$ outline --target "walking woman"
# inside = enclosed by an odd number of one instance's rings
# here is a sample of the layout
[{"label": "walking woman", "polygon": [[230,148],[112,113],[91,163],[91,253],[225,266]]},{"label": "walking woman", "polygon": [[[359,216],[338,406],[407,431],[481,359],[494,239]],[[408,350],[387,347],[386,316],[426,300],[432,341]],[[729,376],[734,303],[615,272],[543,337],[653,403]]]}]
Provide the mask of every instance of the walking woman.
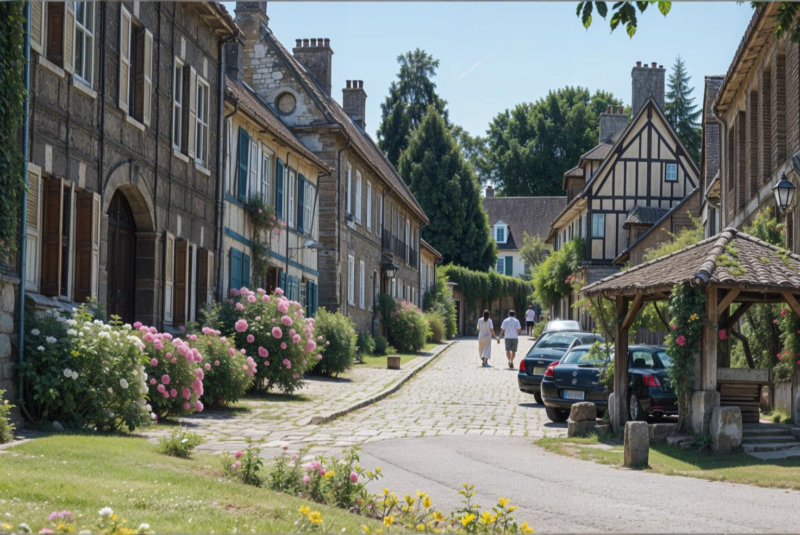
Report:
[{"label": "walking woman", "polygon": [[479,343],[479,353],[483,367],[489,367],[489,361],[491,357],[491,341],[496,338],[493,328],[493,324],[488,310],[485,310],[482,318],[478,320],[477,328],[479,335],[478,341]]}]

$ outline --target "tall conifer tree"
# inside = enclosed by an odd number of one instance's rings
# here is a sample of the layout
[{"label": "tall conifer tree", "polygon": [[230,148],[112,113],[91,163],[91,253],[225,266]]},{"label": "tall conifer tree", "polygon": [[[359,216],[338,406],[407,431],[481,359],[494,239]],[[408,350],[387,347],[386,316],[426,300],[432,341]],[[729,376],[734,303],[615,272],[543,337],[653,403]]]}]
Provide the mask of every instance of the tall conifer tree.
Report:
[{"label": "tall conifer tree", "polygon": [[695,102],[695,98],[691,96],[695,88],[690,86],[691,77],[687,73],[684,61],[678,56],[672,68],[672,72],[669,76],[665,107],[665,115],[695,162],[699,162],[702,142],[702,133],[699,122],[702,111]]}]

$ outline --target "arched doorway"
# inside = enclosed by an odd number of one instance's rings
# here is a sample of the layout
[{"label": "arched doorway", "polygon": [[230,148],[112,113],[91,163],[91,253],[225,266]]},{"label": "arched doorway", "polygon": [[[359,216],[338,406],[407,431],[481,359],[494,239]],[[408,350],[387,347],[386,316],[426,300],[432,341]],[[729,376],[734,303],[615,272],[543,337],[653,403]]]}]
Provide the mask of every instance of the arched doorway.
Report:
[{"label": "arched doorway", "polygon": [[107,310],[109,315],[117,315],[125,322],[130,323],[134,322],[134,313],[136,270],[136,226],[132,209],[125,195],[119,190],[113,195],[108,211],[108,258],[107,262],[108,284]]}]

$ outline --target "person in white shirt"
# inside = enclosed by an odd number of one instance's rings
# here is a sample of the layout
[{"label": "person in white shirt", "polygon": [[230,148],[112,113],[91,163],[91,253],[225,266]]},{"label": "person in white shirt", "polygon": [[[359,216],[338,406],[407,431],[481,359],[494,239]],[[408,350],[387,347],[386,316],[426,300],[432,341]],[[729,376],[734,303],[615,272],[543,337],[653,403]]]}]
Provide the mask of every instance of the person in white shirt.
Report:
[{"label": "person in white shirt", "polygon": [[489,367],[489,361],[491,357],[491,342],[496,336],[493,328],[493,324],[488,310],[485,310],[482,318],[478,320],[477,328],[479,337],[478,340],[479,355],[481,359],[483,367]]},{"label": "person in white shirt", "polygon": [[501,330],[497,340],[499,345],[501,339],[505,334],[505,347],[509,368],[514,369],[514,360],[518,345],[519,335],[522,329],[520,322],[515,317],[515,311],[511,309],[508,313],[508,317],[504,320],[501,326]]},{"label": "person in white shirt", "polygon": [[529,305],[528,309],[525,316],[526,322],[527,332],[528,336],[532,336],[533,329],[536,319],[536,315],[532,305]]}]

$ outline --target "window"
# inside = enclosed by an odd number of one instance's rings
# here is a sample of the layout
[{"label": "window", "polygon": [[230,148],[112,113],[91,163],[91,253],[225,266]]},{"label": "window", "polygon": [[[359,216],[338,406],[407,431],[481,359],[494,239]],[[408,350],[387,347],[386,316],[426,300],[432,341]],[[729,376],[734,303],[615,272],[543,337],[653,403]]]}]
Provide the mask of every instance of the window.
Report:
[{"label": "window", "polygon": [[314,200],[315,188],[310,182],[304,181],[305,188],[304,203],[304,213],[303,217],[304,225],[304,230],[306,234],[311,235],[313,227],[313,216]]},{"label": "window", "polygon": [[356,177],[355,200],[355,218],[356,222],[361,223],[362,217],[362,178],[360,172],[356,172]]},{"label": "window", "polygon": [[352,196],[352,167],[349,162],[347,165],[347,171],[346,194],[346,213],[348,214],[352,213],[352,202],[351,198]]},{"label": "window", "polygon": [[498,243],[506,243],[507,238],[506,237],[507,230],[507,226],[503,224],[496,224],[495,227],[495,241]]},{"label": "window", "polygon": [[307,305],[308,305],[307,298],[307,282],[301,280],[299,284],[299,299],[298,301],[304,309],[308,312]]},{"label": "window", "polygon": [[677,182],[677,164],[672,163],[668,163],[666,166],[666,173],[665,180],[668,182]]},{"label": "window", "polygon": [[248,189],[248,198],[260,193],[260,184],[261,180],[260,175],[260,166],[262,158],[262,155],[260,147],[258,143],[254,138],[250,138],[249,157],[247,191]]},{"label": "window", "polygon": [[372,279],[373,285],[373,292],[372,299],[369,306],[369,310],[373,310],[373,308],[377,306],[378,299],[380,294],[380,281],[378,272],[374,270]]},{"label": "window", "polygon": [[[125,7],[121,5],[120,42],[120,56],[118,98],[119,107],[131,117],[145,126],[149,126],[151,117],[152,75],[152,59],[153,35],[137,21],[134,21],[130,13]],[[194,112],[194,101],[190,98],[190,110]],[[188,145],[194,150],[194,143]],[[195,82],[193,77],[190,81]]]},{"label": "window", "polygon": [[234,288],[238,289],[244,286],[249,286],[250,282],[250,257],[242,252],[231,248],[229,260],[229,289]]},{"label": "window", "polygon": [[506,258],[504,257],[498,257],[497,262],[497,272],[501,274],[505,274],[505,262]]},{"label": "window", "polygon": [[288,192],[287,207],[287,222],[290,227],[295,227],[295,204],[296,176],[294,171],[290,169],[288,175],[288,181],[287,188]]},{"label": "window", "polygon": [[65,10],[66,2],[48,2],[45,4],[47,9],[46,20],[45,56],[47,60],[60,67],[64,67],[64,36],[70,33],[64,29],[65,21]]},{"label": "window", "polygon": [[605,214],[592,214],[592,220],[591,238],[604,238],[605,224]]},{"label": "window", "polygon": [[410,238],[411,238],[410,234],[410,220],[406,219],[405,222],[405,233],[404,237],[406,246],[405,247],[405,259],[406,263],[410,263],[410,251],[411,247]]},{"label": "window", "polygon": [[365,277],[366,276],[365,269],[365,265],[364,261],[359,261],[359,305],[361,309],[365,309],[366,302],[365,295],[366,290]]},{"label": "window", "polygon": [[366,225],[368,230],[372,230],[372,186],[371,182],[367,181],[366,198]]},{"label": "window", "polygon": [[[173,107],[173,127],[172,140],[173,148],[180,151],[182,146],[183,128],[182,122],[183,118],[183,93],[184,83],[183,79],[184,71],[184,65],[178,58],[174,58],[174,63]],[[230,128],[230,118],[227,126]],[[228,143],[230,145],[230,135]]]},{"label": "window", "polygon": [[276,201],[275,205],[276,209],[276,216],[278,219],[283,220],[284,216],[284,163],[279,157],[276,164]]},{"label": "window", "polygon": [[94,2],[75,2],[75,44],[74,75],[91,87],[93,79],[94,27]]},{"label": "window", "polygon": [[265,153],[263,153],[260,178],[261,183],[260,186],[260,192],[264,203],[268,205],[271,203],[271,159],[269,155]]},{"label": "window", "polygon": [[355,288],[355,261],[353,256],[348,256],[348,275],[347,296],[347,300],[349,305],[355,305],[355,298],[354,294]]},{"label": "window", "polygon": [[197,101],[196,120],[196,139],[195,158],[198,163],[206,168],[209,166],[208,152],[209,118],[209,97],[210,89],[208,84],[204,79],[197,77],[197,93],[196,97]]}]

